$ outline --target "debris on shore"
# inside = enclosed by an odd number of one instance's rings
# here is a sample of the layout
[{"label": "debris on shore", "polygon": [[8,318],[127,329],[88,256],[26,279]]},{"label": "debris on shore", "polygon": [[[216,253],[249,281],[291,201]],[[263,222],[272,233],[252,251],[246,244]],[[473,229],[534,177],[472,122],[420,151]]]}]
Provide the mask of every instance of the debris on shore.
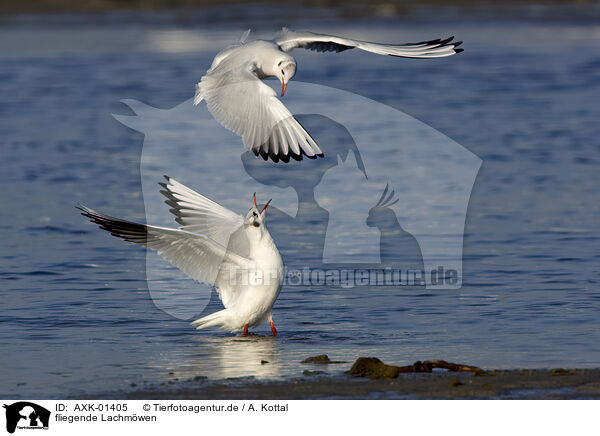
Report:
[{"label": "debris on shore", "polygon": [[442,360],[436,360],[416,361],[413,365],[401,366],[388,365],[384,363],[379,359],[374,357],[360,357],[355,362],[351,368],[347,373],[357,377],[367,377],[373,379],[389,379],[396,378],[402,373],[429,373],[436,369],[446,369],[453,372],[471,372],[477,375],[485,374],[485,371],[480,368],[473,366],[453,363]]},{"label": "debris on shore", "polygon": [[344,363],[346,362],[340,361],[333,361],[329,359],[328,355],[324,354],[321,355],[309,357],[301,362],[301,363],[305,363],[326,364],[337,364]]},{"label": "debris on shore", "polygon": [[326,372],[322,371],[314,371],[304,370],[303,373],[304,376],[310,376],[326,374]]}]

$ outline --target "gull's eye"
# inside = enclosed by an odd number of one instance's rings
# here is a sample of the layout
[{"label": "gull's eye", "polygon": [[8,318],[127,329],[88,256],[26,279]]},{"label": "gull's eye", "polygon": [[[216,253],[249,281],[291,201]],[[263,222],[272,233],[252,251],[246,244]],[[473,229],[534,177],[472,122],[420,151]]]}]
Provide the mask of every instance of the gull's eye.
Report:
[{"label": "gull's eye", "polygon": [[258,214],[255,212],[253,212],[253,216],[256,217],[258,217]]}]

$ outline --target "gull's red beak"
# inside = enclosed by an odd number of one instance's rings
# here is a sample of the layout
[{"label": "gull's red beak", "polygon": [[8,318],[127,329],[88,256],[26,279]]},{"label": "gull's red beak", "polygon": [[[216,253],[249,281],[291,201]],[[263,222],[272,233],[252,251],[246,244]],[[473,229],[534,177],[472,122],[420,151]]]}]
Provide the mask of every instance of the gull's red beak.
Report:
[{"label": "gull's red beak", "polygon": [[282,80],[282,85],[281,96],[283,97],[287,86],[287,82],[284,80]]},{"label": "gull's red beak", "polygon": [[261,211],[260,213],[262,214],[267,208],[272,200],[271,198],[265,205]]},{"label": "gull's red beak", "polygon": [[255,197],[256,193],[254,193],[253,196],[253,204],[256,209],[257,207],[256,199]]}]

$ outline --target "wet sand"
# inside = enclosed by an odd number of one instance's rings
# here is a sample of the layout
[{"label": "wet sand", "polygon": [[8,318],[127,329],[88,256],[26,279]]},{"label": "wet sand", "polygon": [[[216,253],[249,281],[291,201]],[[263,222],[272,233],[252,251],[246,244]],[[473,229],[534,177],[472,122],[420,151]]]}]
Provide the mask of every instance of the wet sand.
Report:
[{"label": "wet sand", "polygon": [[269,399],[277,400],[308,399],[600,399],[600,369],[507,370],[489,370],[480,375],[462,372],[441,372],[410,374],[400,374],[397,378],[374,380],[347,375],[333,376],[313,373],[320,368],[310,368],[306,375],[282,381],[255,381],[251,379],[234,379],[223,381],[196,380],[170,381],[161,386],[116,394],[116,397],[128,399]]}]

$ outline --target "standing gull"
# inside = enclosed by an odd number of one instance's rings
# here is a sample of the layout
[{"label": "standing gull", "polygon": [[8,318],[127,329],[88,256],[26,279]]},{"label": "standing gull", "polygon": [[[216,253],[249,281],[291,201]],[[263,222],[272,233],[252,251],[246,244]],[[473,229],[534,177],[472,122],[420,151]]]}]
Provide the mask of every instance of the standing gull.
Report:
[{"label": "standing gull", "polygon": [[303,48],[320,52],[332,51],[339,52],[355,48],[378,54],[398,57],[427,59],[451,56],[463,50],[456,48],[463,42],[452,42],[453,37],[443,40],[438,39],[424,42],[396,45],[380,44],[309,32],[295,32],[284,28],[275,39],[246,42],[249,31],[244,34],[238,43],[220,52],[215,56],[211,67],[196,86],[195,106],[205,99],[209,111],[218,122],[242,138],[245,147],[266,159],[288,162],[290,157],[301,161],[303,154],[312,159],[324,154],[311,136],[277,97],[275,91],[260,80],[270,77],[277,77],[282,83],[281,96],[283,96],[288,82],[296,73],[296,61],[288,52],[295,48]]},{"label": "standing gull", "polygon": [[135,223],[101,214],[83,206],[79,207],[82,214],[108,232],[127,241],[143,245],[151,249],[192,278],[215,287],[225,308],[193,322],[192,325],[200,329],[216,326],[231,332],[243,331],[246,336],[249,328],[269,321],[273,335],[277,335],[272,316],[272,308],[281,288],[283,273],[282,259],[265,225],[268,202],[259,210],[253,195],[253,204],[245,218],[225,208],[176,181],[165,176],[168,182],[160,185],[165,189],[160,192],[167,197],[166,201],[180,226],[176,229],[167,228]]}]

